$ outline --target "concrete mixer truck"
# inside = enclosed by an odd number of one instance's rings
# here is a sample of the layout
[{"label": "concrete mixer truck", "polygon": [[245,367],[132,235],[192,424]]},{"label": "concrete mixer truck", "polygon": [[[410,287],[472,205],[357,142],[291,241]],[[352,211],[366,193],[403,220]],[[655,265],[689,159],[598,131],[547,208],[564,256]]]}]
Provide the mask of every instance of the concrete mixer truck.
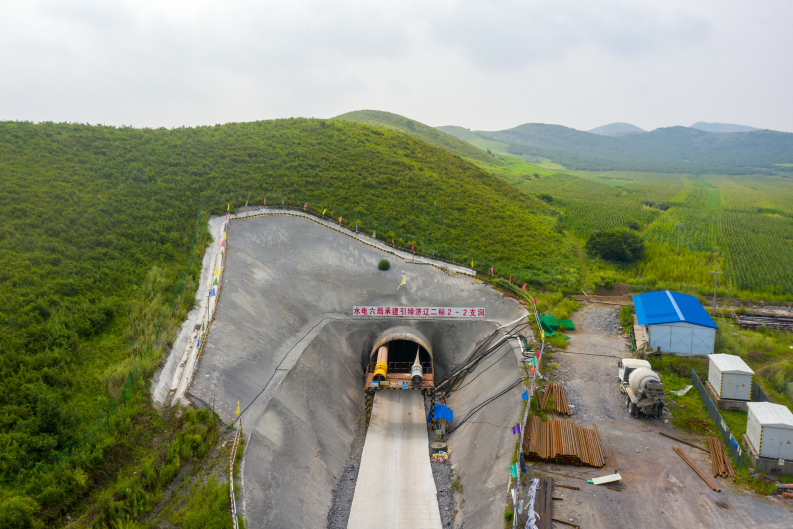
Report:
[{"label": "concrete mixer truck", "polygon": [[626,394],[626,406],[630,414],[635,417],[640,413],[661,419],[664,405],[664,393],[663,386],[658,375],[650,367],[648,362],[640,360],[624,359],[620,363],[620,382],[622,392]]}]

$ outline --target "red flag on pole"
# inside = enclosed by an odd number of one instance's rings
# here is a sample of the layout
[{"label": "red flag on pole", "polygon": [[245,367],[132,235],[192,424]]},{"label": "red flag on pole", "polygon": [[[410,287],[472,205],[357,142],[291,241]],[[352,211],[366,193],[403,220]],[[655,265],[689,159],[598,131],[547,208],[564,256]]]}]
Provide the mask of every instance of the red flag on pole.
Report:
[{"label": "red flag on pole", "polygon": [[491,275],[492,275],[494,270],[492,266],[491,269]]},{"label": "red flag on pole", "polygon": [[264,205],[266,206],[266,196],[263,200]]},{"label": "red flag on pole", "polygon": [[304,211],[307,207],[307,201],[304,205]]},{"label": "red flag on pole", "polygon": [[533,377],[534,375],[534,368],[532,365],[530,368],[530,372]]},{"label": "red flag on pole", "polygon": [[414,247],[412,243],[411,247],[411,251],[414,252]]},{"label": "red flag on pole", "polygon": [[392,240],[392,246],[395,246],[394,239],[393,237]]},{"label": "red flag on pole", "polygon": [[340,215],[338,222],[341,223],[342,222],[342,218]]},{"label": "red flag on pole", "polygon": [[526,288],[526,284],[524,283],[522,287],[522,288],[525,292]]},{"label": "red flag on pole", "polygon": [[536,299],[537,298],[533,299],[533,302],[536,307],[537,303]]},{"label": "red flag on pole", "polygon": [[510,274],[509,281],[511,284],[511,276]]}]

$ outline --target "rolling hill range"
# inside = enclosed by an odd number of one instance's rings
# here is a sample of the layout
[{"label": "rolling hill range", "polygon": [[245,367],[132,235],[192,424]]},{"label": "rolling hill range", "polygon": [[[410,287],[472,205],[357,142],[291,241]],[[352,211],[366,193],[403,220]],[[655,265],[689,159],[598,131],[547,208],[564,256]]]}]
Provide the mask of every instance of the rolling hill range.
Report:
[{"label": "rolling hill range", "polygon": [[673,127],[657,129],[647,133],[612,136],[603,136],[556,125],[529,123],[510,129],[496,132],[476,131],[477,135],[485,139],[509,144],[509,153],[548,158],[570,169],[604,171],[623,171],[741,174],[784,170],[777,165],[793,162],[793,134],[765,130],[735,133],[712,133],[686,127]]},{"label": "rolling hill range", "polygon": [[337,116],[332,119],[350,121],[396,130],[458,155],[464,158],[491,165],[502,165],[501,161],[486,152],[486,148],[482,149],[475,145],[460,139],[443,131],[399,115],[383,111],[371,110],[359,110]]},{"label": "rolling hill range", "polygon": [[762,130],[757,128],[742,125],[718,123],[697,122],[690,126],[690,128],[696,129],[708,132],[720,133],[743,132],[748,132]]},{"label": "rolling hill range", "polygon": [[643,133],[646,131],[636,126],[626,123],[618,122],[594,128],[588,131],[589,133],[607,136],[611,136],[620,134]]}]

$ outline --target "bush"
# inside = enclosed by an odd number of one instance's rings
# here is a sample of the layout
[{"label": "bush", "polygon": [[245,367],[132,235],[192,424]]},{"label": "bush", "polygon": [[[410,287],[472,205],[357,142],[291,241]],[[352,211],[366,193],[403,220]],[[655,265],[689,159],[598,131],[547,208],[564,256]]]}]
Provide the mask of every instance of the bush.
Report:
[{"label": "bush", "polygon": [[624,306],[620,309],[619,316],[620,325],[625,328],[630,328],[633,324],[633,318],[634,308],[631,306]]},{"label": "bush", "polygon": [[390,269],[390,263],[387,259],[383,259],[379,261],[378,265],[378,269],[382,271],[386,271]]},{"label": "bush", "polygon": [[545,193],[541,193],[536,196],[540,199],[548,203],[552,203],[553,201],[553,197],[549,194]]},{"label": "bush", "polygon": [[586,243],[586,249],[591,253],[603,259],[612,261],[625,262],[632,262],[640,259],[644,250],[644,242],[638,234],[632,231],[625,229],[613,229],[609,230],[599,230],[592,234]]}]

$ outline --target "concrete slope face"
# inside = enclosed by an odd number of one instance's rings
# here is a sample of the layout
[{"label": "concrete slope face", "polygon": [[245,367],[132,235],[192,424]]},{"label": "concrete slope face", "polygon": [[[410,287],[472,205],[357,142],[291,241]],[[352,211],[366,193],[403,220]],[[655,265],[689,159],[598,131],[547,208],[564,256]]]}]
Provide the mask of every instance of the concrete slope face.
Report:
[{"label": "concrete slope face", "polygon": [[418,391],[384,390],[376,393],[348,524],[349,529],[390,528],[437,529],[442,528],[437,498],[437,493],[428,456],[428,436],[424,410],[423,395]]},{"label": "concrete slope face", "polygon": [[[358,422],[364,411],[364,365],[379,334],[400,324],[414,328],[428,338],[434,354],[436,376],[443,377],[500,326],[527,313],[514,299],[506,298],[487,285],[464,275],[449,275],[427,264],[412,264],[305,218],[270,215],[229,222],[226,239],[227,251],[222,288],[217,310],[194,381],[220,402],[230,405],[225,413],[233,414],[239,400],[246,445],[242,461],[242,499],[237,503],[250,529],[325,527],[334,487],[340,479],[351,450]],[[448,319],[444,320],[354,316],[352,307],[359,306],[484,307],[486,316],[476,320]],[[382,258],[390,259],[392,269],[382,272],[376,266]],[[209,407],[214,405],[198,392],[191,392],[191,397]],[[426,441],[420,456],[428,458]],[[404,276],[407,285],[396,290]]]}]

